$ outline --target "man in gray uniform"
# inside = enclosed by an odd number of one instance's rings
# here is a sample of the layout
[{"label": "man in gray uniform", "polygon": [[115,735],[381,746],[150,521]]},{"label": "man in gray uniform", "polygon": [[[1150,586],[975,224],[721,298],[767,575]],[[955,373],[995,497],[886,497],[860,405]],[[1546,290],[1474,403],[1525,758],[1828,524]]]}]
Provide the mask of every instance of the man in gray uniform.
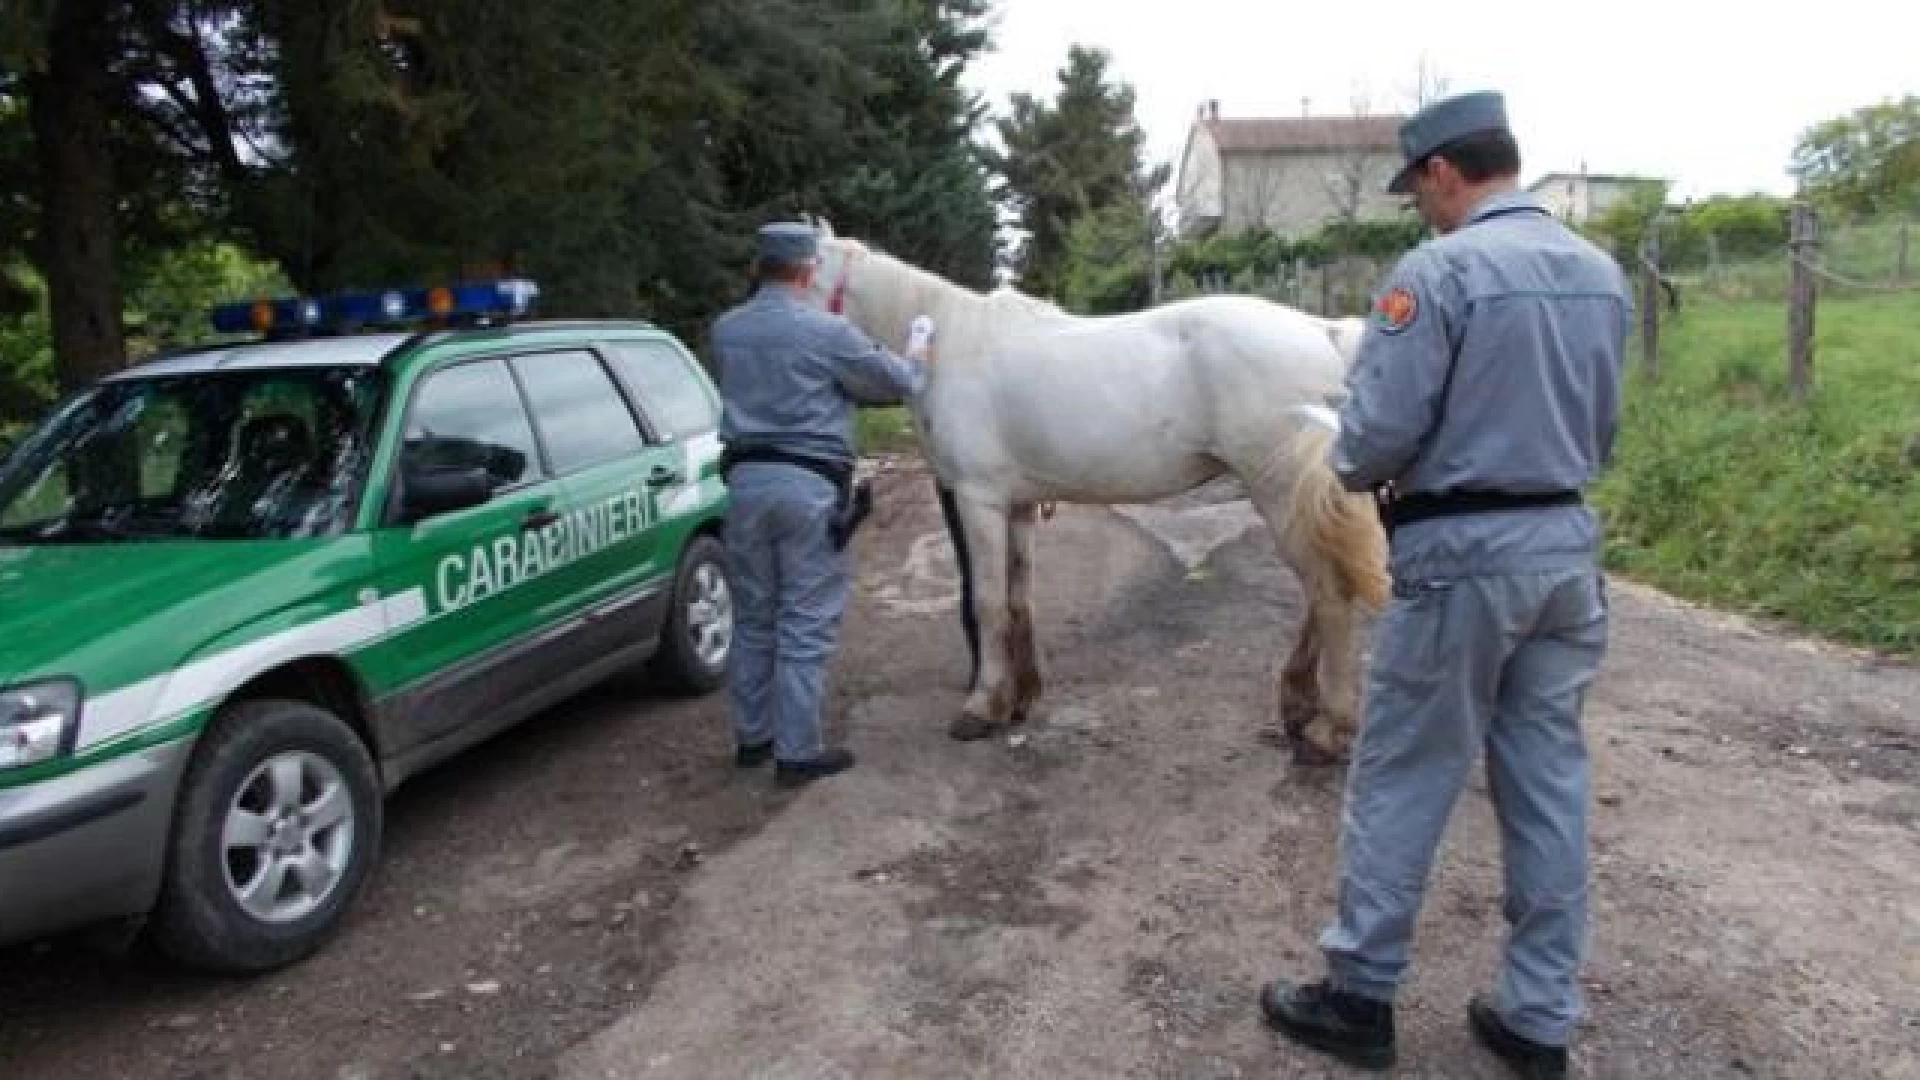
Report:
[{"label": "man in gray uniform", "polygon": [[1588,764],[1581,725],[1584,698],[1606,650],[1607,620],[1599,523],[1580,494],[1611,458],[1631,303],[1624,275],[1611,258],[1566,228],[1514,185],[1520,162],[1499,94],[1469,94],[1437,102],[1406,121],[1399,134],[1405,165],[1389,189],[1412,196],[1437,236],[1403,258],[1381,288],[1348,387],[1332,464],[1349,490],[1377,492],[1390,530],[1394,599],[1375,632],[1362,725],[1347,781],[1336,916],[1322,935],[1328,977],[1303,986],[1269,982],[1260,995],[1266,1021],[1297,1040],[1358,1065],[1385,1069],[1394,1059],[1393,1005],[1438,843],[1472,766],[1483,754],[1503,841],[1507,943],[1496,993],[1469,1004],[1468,1019],[1478,1038],[1523,1077],[1564,1077],[1568,1037],[1582,1010],[1579,981],[1586,922]]},{"label": "man in gray uniform", "polygon": [[807,301],[817,258],[817,233],[805,223],[777,222],[764,226],[757,236],[756,291],[748,301],[721,315],[711,333],[723,403],[720,432],[731,501],[723,529],[737,603],[736,632],[729,671],[737,765],[750,768],[775,758],[778,782],[791,786],[843,771],[855,762],[851,751],[823,747],[820,716],[825,678],[849,592],[850,569],[836,533],[848,510],[855,456],[853,426],[857,404],[886,404],[919,394],[927,378],[925,354],[904,359],[872,343],[849,322]]}]

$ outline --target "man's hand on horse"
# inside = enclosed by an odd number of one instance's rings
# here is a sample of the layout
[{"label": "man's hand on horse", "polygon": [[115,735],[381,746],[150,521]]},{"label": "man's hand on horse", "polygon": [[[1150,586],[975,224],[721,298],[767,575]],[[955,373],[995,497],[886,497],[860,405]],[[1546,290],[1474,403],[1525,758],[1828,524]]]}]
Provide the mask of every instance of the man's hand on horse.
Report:
[{"label": "man's hand on horse", "polygon": [[930,316],[920,315],[915,318],[910,327],[906,351],[907,355],[919,358],[928,363],[935,363],[935,351],[932,345],[934,333],[934,324]]}]

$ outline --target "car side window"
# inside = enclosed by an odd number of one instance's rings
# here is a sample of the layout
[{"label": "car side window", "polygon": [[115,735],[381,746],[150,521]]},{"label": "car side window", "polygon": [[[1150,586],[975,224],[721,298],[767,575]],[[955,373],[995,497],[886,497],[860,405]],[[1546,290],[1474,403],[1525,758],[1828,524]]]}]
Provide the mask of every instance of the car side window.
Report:
[{"label": "car side window", "polygon": [[537,479],[540,469],[537,445],[520,394],[505,364],[497,360],[481,360],[444,368],[427,376],[415,396],[407,429],[401,465],[407,472],[484,468],[491,474],[498,489]]},{"label": "car side window", "polygon": [[636,419],[613,380],[595,354],[581,349],[527,354],[512,358],[513,368],[525,390],[555,474],[563,474],[638,453],[645,446]]},{"label": "car side window", "polygon": [[718,403],[683,354],[667,345],[656,342],[619,342],[611,346],[611,360],[619,375],[641,399],[646,410],[663,435],[676,440],[714,430],[718,421]]}]

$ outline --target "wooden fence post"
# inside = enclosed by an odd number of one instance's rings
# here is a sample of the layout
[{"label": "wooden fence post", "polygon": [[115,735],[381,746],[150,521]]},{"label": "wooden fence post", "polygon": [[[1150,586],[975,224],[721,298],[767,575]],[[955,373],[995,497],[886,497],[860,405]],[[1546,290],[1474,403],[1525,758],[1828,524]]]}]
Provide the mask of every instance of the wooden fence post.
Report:
[{"label": "wooden fence post", "polygon": [[1896,269],[1896,281],[1902,283],[1908,279],[1909,267],[1909,256],[1912,220],[1908,218],[1902,220],[1899,239]]},{"label": "wooden fence post", "polygon": [[1792,207],[1789,248],[1790,252],[1788,314],[1789,388],[1796,401],[1804,401],[1810,391],[1813,359],[1813,338],[1817,290],[1813,268],[1818,249],[1817,219],[1810,204],[1796,202]]},{"label": "wooden fence post", "polygon": [[1643,362],[1651,380],[1657,381],[1659,374],[1659,317],[1661,298],[1660,275],[1660,242],[1657,217],[1648,221],[1641,245],[1641,274],[1642,280],[1641,313],[1643,348]]}]

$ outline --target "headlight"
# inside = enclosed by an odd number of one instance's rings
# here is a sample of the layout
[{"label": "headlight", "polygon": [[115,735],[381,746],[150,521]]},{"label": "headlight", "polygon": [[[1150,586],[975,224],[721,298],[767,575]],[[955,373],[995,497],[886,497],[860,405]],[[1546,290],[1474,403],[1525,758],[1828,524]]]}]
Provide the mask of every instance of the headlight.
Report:
[{"label": "headlight", "polygon": [[78,685],[70,680],[44,682],[0,690],[0,770],[40,764],[71,752],[78,730],[81,695]]}]

